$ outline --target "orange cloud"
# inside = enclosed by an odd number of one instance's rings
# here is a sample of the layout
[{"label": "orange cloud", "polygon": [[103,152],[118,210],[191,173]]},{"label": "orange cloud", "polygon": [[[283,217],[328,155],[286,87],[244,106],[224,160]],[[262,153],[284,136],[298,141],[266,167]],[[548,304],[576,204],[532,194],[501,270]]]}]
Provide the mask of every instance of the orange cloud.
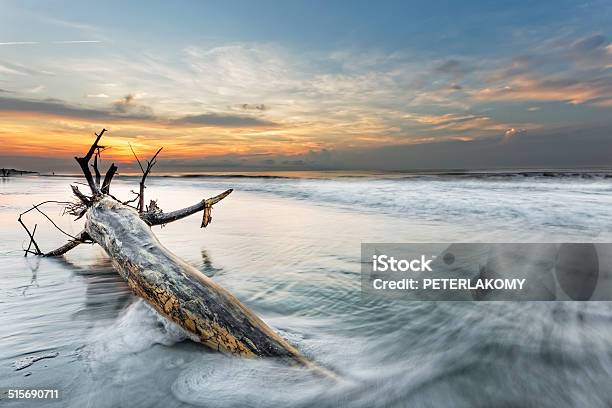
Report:
[{"label": "orange cloud", "polygon": [[540,80],[526,75],[522,75],[511,79],[506,85],[493,88],[486,88],[466,92],[479,101],[562,101],[577,104],[584,103],[591,100],[611,95],[612,91],[611,86],[605,81],[591,80],[593,81],[584,81],[561,79]]}]

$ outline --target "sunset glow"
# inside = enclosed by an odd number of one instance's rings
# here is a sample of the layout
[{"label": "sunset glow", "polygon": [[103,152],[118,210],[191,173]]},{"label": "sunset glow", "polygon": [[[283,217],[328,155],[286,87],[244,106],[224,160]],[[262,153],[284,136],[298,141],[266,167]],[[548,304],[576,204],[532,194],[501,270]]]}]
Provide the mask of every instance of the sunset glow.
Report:
[{"label": "sunset glow", "polygon": [[[216,166],[322,168],[371,166],[366,152],[386,147],[477,141],[493,138],[507,145],[509,129],[523,129],[513,140],[585,129],[594,125],[609,130],[609,110],[612,105],[612,52],[604,17],[610,14],[609,4],[596,2],[580,8],[572,4],[516,6],[509,10],[486,11],[476,5],[453,10],[457,17],[449,24],[447,16],[427,7],[418,12],[446,24],[426,26],[418,14],[404,13],[410,22],[397,20],[394,13],[405,6],[395,2],[380,10],[381,21],[364,20],[365,9],[356,5],[349,14],[337,4],[329,7],[329,18],[318,29],[300,17],[279,25],[288,15],[307,14],[311,3],[284,5],[268,2],[257,9],[245,2],[235,11],[212,3],[194,3],[190,9],[164,5],[135,21],[115,14],[100,24],[94,6],[39,7],[34,15],[22,2],[7,2],[0,18],[0,157],[5,164],[33,162],[42,172],[65,167],[68,160],[89,143],[93,134],[103,128],[109,129],[107,159],[134,165],[129,143],[143,156],[164,145],[164,156],[176,165],[197,166],[205,161]],[[583,16],[570,26],[560,21],[575,15]],[[529,11],[540,16],[531,20],[516,17]],[[495,39],[473,33],[476,29],[496,34]],[[477,8],[480,16],[478,25],[469,18]],[[413,25],[421,30],[415,38],[408,29]],[[177,15],[176,21],[163,20],[167,13]]]}]

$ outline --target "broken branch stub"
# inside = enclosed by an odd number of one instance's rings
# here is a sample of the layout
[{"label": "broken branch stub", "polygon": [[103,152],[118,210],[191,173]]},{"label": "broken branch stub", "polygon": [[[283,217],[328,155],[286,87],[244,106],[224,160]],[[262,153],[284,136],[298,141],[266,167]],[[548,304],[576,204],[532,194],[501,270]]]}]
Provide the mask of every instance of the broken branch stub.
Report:
[{"label": "broken branch stub", "polygon": [[84,157],[75,157],[75,158],[79,165],[93,194],[101,194],[99,187],[96,184],[94,180],[91,172],[89,168],[89,162],[94,154],[94,153],[98,147],[98,143],[100,139],[107,130],[103,129],[99,134],[96,134],[96,138],[94,142]]},{"label": "broken branch stub", "polygon": [[112,163],[105,175],[101,189],[102,194],[109,194],[111,181],[115,174],[118,169],[118,167],[113,163]]}]

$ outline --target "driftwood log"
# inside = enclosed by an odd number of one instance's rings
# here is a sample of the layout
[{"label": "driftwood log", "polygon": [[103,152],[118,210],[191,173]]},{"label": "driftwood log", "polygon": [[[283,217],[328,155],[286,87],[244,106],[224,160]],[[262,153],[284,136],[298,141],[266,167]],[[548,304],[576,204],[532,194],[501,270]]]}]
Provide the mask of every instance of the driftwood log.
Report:
[{"label": "driftwood log", "polygon": [[[195,268],[179,258],[161,244],[152,231],[151,226],[171,223],[200,211],[204,212],[202,228],[209,224],[212,206],[228,196],[232,190],[202,201],[181,210],[165,213],[159,209],[154,201],[144,209],[144,192],[146,177],[155,163],[158,152],[144,168],[136,156],[143,173],[139,192],[134,200],[123,202],[110,195],[110,186],[117,167],[112,163],[102,183],[98,167],[100,151],[105,148],[97,144],[107,129],[103,129],[85,156],[75,158],[79,164],[91,191],[90,196],[83,193],[75,186],[71,186],[78,202],[67,207],[67,213],[86,218],[84,230],[72,238],[66,245],[49,252],[43,253],[20,217],[19,221],[26,230],[31,240],[26,252],[44,256],[60,256],[84,242],[98,243],[112,260],[114,267],[136,295],[142,298],[160,313],[189,332],[192,338],[215,350],[234,355],[248,357],[276,357],[294,365],[308,367],[318,374],[336,378],[334,374],[310,361],[293,346],[275,332],[235,297]],[[91,174],[90,163],[93,156],[94,160],[93,166],[95,177]],[[137,200],[139,206],[133,207],[129,203]]]}]

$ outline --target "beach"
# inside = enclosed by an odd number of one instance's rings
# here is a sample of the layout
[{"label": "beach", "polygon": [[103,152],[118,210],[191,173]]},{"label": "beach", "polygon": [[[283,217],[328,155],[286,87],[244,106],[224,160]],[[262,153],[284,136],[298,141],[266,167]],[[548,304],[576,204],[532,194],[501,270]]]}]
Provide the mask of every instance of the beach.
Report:
[{"label": "beach", "polygon": [[[361,299],[360,284],[360,244],[373,242],[612,242],[612,180],[607,172],[566,173],[550,171],[525,175],[519,172],[456,174],[301,175],[149,177],[146,195],[166,211],[182,208],[233,187],[234,193],[213,208],[211,225],[201,230],[201,213],[154,230],[163,245],[224,287],[314,361],[338,374],[344,381],[332,384],[303,370],[265,359],[237,359],[204,349],[134,296],[98,246],[81,245],[58,260],[22,255],[28,238],[17,222],[17,215],[36,203],[47,200],[71,201],[70,185],[83,180],[79,177],[20,176],[0,178],[0,388],[59,388],[61,397],[47,406],[145,407],[155,404],[171,407],[196,406],[329,407],[414,406],[447,405],[466,407],[478,405],[607,406],[612,396],[606,387],[612,368],[612,306],[607,302],[408,302],[390,299]],[[40,216],[31,214],[24,221],[38,224],[36,237],[43,250],[54,249],[68,239]],[[73,222],[58,205],[49,205],[45,210],[68,234],[78,234],[83,221]],[[112,194],[127,200],[139,182],[137,177],[121,176],[113,181]],[[15,362],[33,354],[59,353],[16,371]],[[6,406],[29,406],[27,401],[12,400]]]}]

